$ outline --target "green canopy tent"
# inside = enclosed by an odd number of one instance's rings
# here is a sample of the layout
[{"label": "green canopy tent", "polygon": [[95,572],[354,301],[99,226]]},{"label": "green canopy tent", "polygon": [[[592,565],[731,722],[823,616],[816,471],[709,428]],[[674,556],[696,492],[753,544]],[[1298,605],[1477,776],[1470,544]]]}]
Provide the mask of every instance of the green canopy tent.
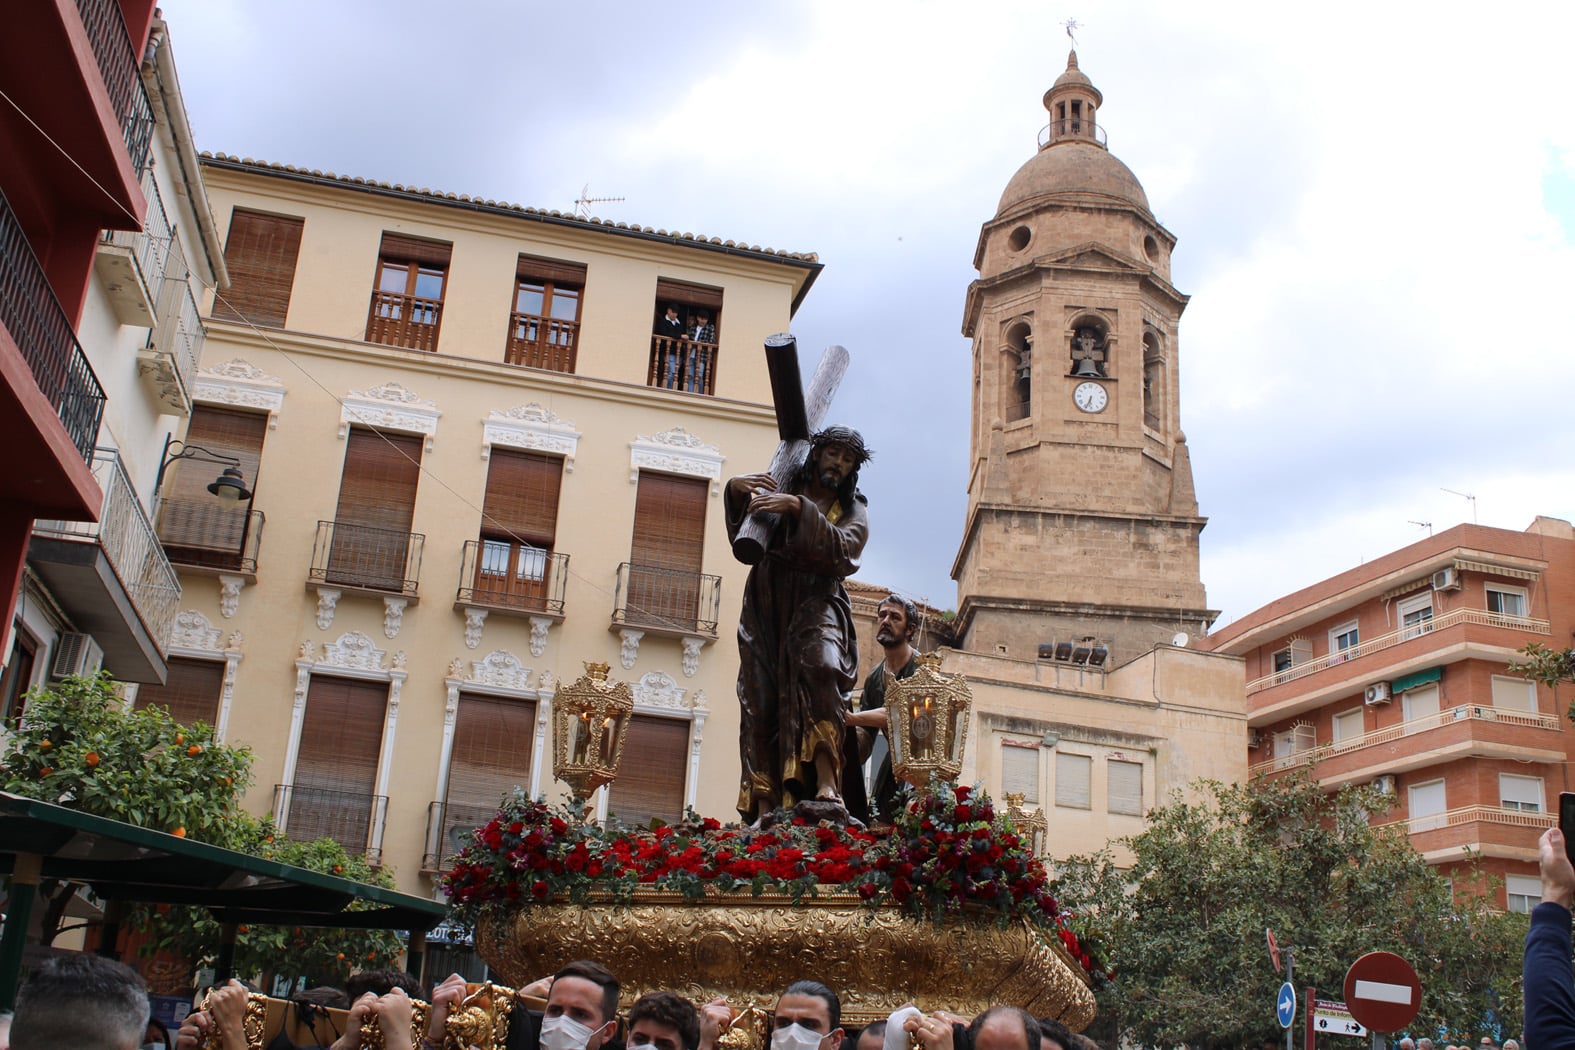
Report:
[{"label": "green canopy tent", "polygon": [[127,903],[198,905],[208,908],[223,930],[217,969],[220,981],[232,975],[236,930],[243,924],[405,930],[408,934],[407,969],[420,974],[426,934],[445,918],[449,910],[443,903],[277,862],[0,791],[0,874],[8,878],[9,890],[4,928],[0,936],[0,1011],[13,1007],[33,901],[40,881],[50,879],[88,886],[106,905],[102,952],[113,954],[122,908]]}]

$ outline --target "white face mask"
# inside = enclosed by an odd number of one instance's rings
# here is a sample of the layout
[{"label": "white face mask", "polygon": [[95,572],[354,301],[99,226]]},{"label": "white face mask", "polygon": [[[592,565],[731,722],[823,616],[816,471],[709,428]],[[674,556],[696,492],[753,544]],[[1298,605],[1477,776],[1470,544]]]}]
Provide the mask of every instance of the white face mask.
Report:
[{"label": "white face mask", "polygon": [[771,1038],[771,1050],[817,1050],[823,1038],[822,1034],[798,1024],[794,1023],[773,1031]]},{"label": "white face mask", "polygon": [[597,1030],[587,1026],[564,1014],[543,1019],[539,1040],[542,1050],[586,1050],[590,1039]]}]

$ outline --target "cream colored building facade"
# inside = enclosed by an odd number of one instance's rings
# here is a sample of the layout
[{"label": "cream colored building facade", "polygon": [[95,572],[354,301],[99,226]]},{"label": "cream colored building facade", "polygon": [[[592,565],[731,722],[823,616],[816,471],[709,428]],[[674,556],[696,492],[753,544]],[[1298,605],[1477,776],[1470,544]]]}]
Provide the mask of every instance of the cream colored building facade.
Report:
[{"label": "cream colored building facade", "polygon": [[[204,172],[234,283],[207,306],[209,336],[195,384],[191,443],[240,461],[252,502],[219,521],[200,490],[217,465],[182,462],[165,485],[159,530],[185,585],[172,659],[227,740],[257,752],[248,808],[276,814],[293,837],[329,834],[393,867],[402,890],[427,893],[453,846],[510,784],[553,797],[551,712],[554,690],[597,660],[633,687],[637,704],[620,779],[598,804],[627,816],[677,816],[684,805],[725,818],[737,793],[736,625],[745,571],[731,556],[722,517],[721,485],[730,474],[762,469],[778,444],[761,341],[785,329],[820,268],[816,258],[220,156],[204,158]],[[692,339],[652,335],[669,304]]]},{"label": "cream colored building facade", "polygon": [[1050,116],[1037,151],[1008,182],[996,215],[982,227],[963,323],[974,357],[968,514],[953,571],[959,590],[955,648],[946,652],[942,669],[968,677],[976,704],[962,779],[983,784],[997,797],[1021,792],[1026,810],[1042,808],[1049,822],[1048,851],[1052,858],[1088,852],[1143,829],[1145,812],[1203,777],[1232,783],[1245,777],[1246,708],[1241,660],[1188,647],[1212,622],[1199,572],[1198,543],[1202,528],[1180,416],[1179,319],[1188,299],[1170,284],[1170,257],[1177,240],[1155,220],[1139,181],[1109,150],[1096,114],[1104,98],[1078,67],[1075,54],[1043,99]]}]

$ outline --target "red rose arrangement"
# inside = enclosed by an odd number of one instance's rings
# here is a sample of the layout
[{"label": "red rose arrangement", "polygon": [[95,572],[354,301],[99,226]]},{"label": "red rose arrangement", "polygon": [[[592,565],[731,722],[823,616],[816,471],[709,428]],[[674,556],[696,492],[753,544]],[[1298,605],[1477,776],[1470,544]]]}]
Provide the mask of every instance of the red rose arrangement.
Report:
[{"label": "red rose arrangement", "polygon": [[994,917],[1003,924],[1021,918],[1058,940],[1090,976],[1105,973],[1097,951],[1073,932],[1071,915],[1059,909],[1043,865],[987,796],[968,788],[936,783],[899,814],[895,827],[869,830],[783,821],[764,831],[693,815],[675,825],[654,822],[649,829],[583,824],[517,791],[461,852],[442,883],[461,920],[473,922],[487,906],[549,902],[628,901],[640,886],[677,893],[693,899],[727,893],[784,894],[795,902],[824,890],[853,893],[873,907],[893,902],[917,917],[937,919],[963,910]]}]

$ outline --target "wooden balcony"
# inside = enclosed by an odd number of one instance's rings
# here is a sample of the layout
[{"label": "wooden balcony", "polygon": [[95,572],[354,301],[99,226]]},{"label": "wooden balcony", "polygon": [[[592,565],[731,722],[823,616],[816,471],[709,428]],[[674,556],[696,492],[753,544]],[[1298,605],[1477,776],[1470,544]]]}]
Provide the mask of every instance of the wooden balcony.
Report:
[{"label": "wooden balcony", "polygon": [[648,369],[647,386],[694,393],[713,394],[718,348],[717,344],[652,335]]},{"label": "wooden balcony", "polygon": [[373,290],[365,341],[433,353],[437,347],[442,305],[442,301]]},{"label": "wooden balcony", "polygon": [[548,551],[532,546],[499,539],[484,539],[465,542],[456,605],[475,606],[507,612],[560,617],[564,614],[564,598],[568,573],[568,554]]},{"label": "wooden balcony", "polygon": [[505,350],[505,363],[566,373],[574,373],[580,324],[576,321],[566,321],[527,313],[512,313],[510,321],[510,328]]}]

